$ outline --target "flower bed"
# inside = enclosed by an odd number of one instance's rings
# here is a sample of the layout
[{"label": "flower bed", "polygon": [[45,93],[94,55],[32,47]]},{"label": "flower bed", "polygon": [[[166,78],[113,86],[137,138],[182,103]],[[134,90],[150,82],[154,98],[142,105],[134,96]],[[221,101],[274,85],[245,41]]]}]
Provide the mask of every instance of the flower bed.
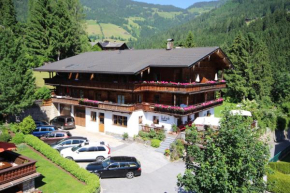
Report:
[{"label": "flower bed", "polygon": [[227,82],[224,80],[217,81],[211,80],[209,81],[208,81],[204,83],[189,82],[185,83],[176,82],[168,81],[143,81],[137,82],[139,81],[132,82],[134,83],[149,84],[159,84],[174,85],[179,85],[186,86],[190,85],[205,84],[213,84],[221,82]]},{"label": "flower bed", "polygon": [[214,100],[205,102],[201,104],[195,105],[191,105],[187,107],[172,106],[168,105],[156,104],[155,103],[154,110],[159,111],[174,113],[187,113],[196,110],[196,109],[204,107],[209,106],[218,102],[222,102],[223,100],[223,98],[221,98]]},{"label": "flower bed", "polygon": [[98,107],[98,103],[99,105],[100,101],[91,100],[85,99],[86,100],[81,99],[80,101],[79,99],[79,104],[81,105],[85,105],[94,106]]}]

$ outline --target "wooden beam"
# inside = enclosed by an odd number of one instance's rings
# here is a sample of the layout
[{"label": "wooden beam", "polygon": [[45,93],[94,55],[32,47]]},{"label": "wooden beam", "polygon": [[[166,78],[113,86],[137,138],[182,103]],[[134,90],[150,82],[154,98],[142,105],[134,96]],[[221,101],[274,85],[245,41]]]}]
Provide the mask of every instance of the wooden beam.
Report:
[{"label": "wooden beam", "polygon": [[187,94],[187,103],[186,103],[188,107],[189,101],[189,96]]},{"label": "wooden beam", "polygon": [[94,73],[92,73],[90,77],[90,79],[91,81],[94,77]]},{"label": "wooden beam", "polygon": [[77,80],[79,76],[79,73],[77,73],[75,79]]},{"label": "wooden beam", "polygon": [[174,106],[176,106],[176,95],[174,93]]},{"label": "wooden beam", "polygon": [[72,73],[70,73],[68,79],[71,79],[72,75]]}]

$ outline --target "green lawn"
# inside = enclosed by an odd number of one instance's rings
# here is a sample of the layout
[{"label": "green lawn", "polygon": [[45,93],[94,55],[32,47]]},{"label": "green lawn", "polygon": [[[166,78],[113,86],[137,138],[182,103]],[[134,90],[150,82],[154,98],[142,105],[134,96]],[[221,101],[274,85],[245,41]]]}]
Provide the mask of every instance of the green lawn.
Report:
[{"label": "green lawn", "polygon": [[[49,73],[47,72],[39,72],[33,71],[33,74],[35,78],[36,87],[38,88],[43,86],[45,85],[44,82],[43,78],[49,78]],[[52,88],[54,87],[48,86],[46,87],[50,88]]]},{"label": "green lawn", "polygon": [[231,103],[227,102],[224,101],[222,105],[214,108],[214,111],[215,117],[218,117],[222,118],[223,116],[222,111],[225,110],[226,107],[236,106],[236,105],[235,103]]},{"label": "green lawn", "polygon": [[81,192],[85,186],[85,185],[80,182],[74,178],[64,171],[55,166],[55,165],[32,150],[27,146],[25,145],[19,145],[17,153],[21,154],[37,161],[36,165],[37,169],[37,172],[41,173],[43,177],[40,177],[35,180],[35,187],[41,190],[45,193],[65,193],[70,192],[72,193],[77,192]]}]

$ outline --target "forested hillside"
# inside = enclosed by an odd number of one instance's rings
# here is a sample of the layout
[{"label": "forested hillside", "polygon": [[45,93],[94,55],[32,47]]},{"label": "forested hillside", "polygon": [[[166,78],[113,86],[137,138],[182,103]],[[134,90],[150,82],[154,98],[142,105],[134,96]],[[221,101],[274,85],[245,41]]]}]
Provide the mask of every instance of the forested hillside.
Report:
[{"label": "forested hillside", "polygon": [[[91,40],[114,39],[124,41],[130,41],[150,36],[186,22],[203,13],[207,12],[216,7],[222,4],[225,0],[209,2],[202,2],[194,4],[187,9],[183,9],[172,6],[150,4],[128,0],[81,0],[85,16],[88,25],[84,26]],[[18,21],[26,22],[28,9],[28,0],[14,0]]]}]

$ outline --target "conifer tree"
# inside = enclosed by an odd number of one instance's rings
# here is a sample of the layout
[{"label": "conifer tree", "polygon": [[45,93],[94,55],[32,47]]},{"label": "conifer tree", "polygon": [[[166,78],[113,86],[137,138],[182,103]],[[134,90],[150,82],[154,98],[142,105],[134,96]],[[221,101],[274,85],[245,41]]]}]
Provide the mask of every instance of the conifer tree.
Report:
[{"label": "conifer tree", "polygon": [[[34,78],[31,71],[26,64],[25,57],[25,52],[22,45],[23,39],[15,37],[11,29],[7,28],[8,29],[0,29],[0,48],[1,52],[0,67],[0,114],[3,114],[5,116],[12,114],[20,113],[24,109],[29,106],[33,104],[35,87],[34,82]],[[10,48],[4,48],[8,46]]]},{"label": "conifer tree", "polygon": [[234,66],[234,69],[229,69],[225,75],[227,82],[228,91],[227,89],[226,94],[236,101],[240,101],[244,98],[248,96],[249,88],[247,85],[248,79],[248,74],[249,70],[248,63],[247,58],[248,60],[247,44],[246,40],[242,34],[240,33],[235,39],[233,44],[232,45],[229,50],[229,57]]},{"label": "conifer tree", "polygon": [[193,38],[193,34],[190,30],[185,41],[185,47],[188,48],[195,47],[194,41]]},{"label": "conifer tree", "polygon": [[26,41],[26,45],[28,53],[27,57],[29,60],[30,66],[35,67],[43,65],[43,62],[46,62],[50,60],[51,53],[52,47],[50,41],[50,36],[51,36],[50,32],[52,20],[53,20],[52,15],[53,9],[52,11],[51,0],[39,0],[33,3],[30,1],[29,5],[33,7],[28,8],[30,11],[28,17],[28,26],[26,34],[27,34]]},{"label": "conifer tree", "polygon": [[14,7],[14,4],[12,0],[1,0],[0,3],[0,25],[5,26],[3,27],[8,27],[12,28],[17,24],[16,15]]}]

